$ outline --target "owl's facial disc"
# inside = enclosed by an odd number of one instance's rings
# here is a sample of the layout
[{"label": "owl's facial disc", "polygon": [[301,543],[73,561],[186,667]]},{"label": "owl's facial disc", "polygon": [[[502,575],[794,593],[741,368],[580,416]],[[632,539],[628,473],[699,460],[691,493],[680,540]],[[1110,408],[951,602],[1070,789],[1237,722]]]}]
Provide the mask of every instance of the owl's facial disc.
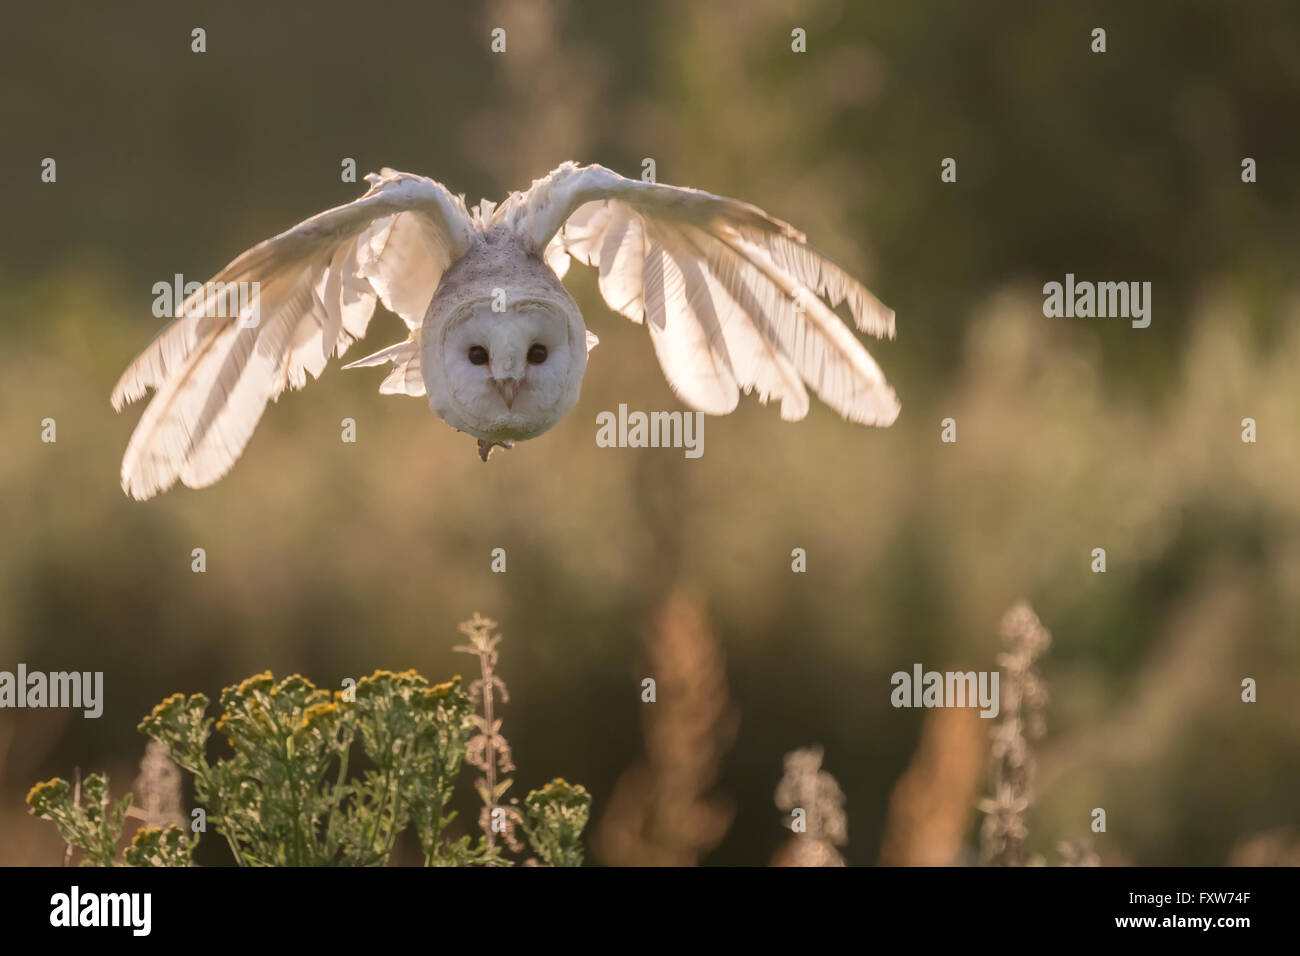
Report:
[{"label": "owl's facial disc", "polygon": [[585,332],[578,316],[576,335],[571,317],[548,301],[517,301],[505,312],[493,312],[490,301],[474,303],[450,320],[441,339],[441,380],[435,390],[430,390],[431,405],[448,423],[481,439],[493,441],[532,439],[551,427],[575,404],[586,361]]}]

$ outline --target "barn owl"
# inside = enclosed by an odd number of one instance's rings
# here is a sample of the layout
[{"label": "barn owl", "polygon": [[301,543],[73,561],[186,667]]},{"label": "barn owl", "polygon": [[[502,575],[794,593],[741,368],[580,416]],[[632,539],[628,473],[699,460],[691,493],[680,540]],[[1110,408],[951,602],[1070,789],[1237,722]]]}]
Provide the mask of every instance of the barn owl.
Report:
[{"label": "barn owl", "polygon": [[[810,409],[806,385],[848,421],[888,427],[899,414],[898,400],[875,361],[832,308],[845,301],[858,329],[876,336],[894,336],[894,316],[863,285],[806,243],[804,234],[752,205],[694,189],[630,180],[598,165],[565,164],[498,205],[484,199],[474,209],[431,178],[389,170],[366,176],[370,188],[360,199],[319,214],[245,252],[181,304],[175,318],[127,368],[110,397],[115,409],[155,391],[124,452],[120,479],[127,494],[145,500],[179,481],[197,489],[222,478],[242,452],[268,402],[288,387],[300,388],[365,333],[377,301],[404,320],[407,339],[344,367],[392,366],[379,392],[424,397],[444,422],[478,439],[479,455],[543,434],[575,407],[594,337],[561,281],[572,259],[599,269],[599,289],[608,307],[646,328],[671,390],[690,408],[716,416],[733,411],[741,391],[779,402],[783,420],[801,420]],[[236,308],[222,309],[223,290],[254,289]]]}]

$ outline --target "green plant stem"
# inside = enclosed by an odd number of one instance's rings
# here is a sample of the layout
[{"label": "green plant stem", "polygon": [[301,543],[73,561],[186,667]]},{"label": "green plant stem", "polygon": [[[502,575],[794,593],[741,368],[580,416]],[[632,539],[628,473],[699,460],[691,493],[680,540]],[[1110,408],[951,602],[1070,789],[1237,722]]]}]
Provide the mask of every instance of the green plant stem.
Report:
[{"label": "green plant stem", "polygon": [[340,805],[343,797],[349,764],[350,750],[355,736],[354,732],[348,734],[340,755],[340,763],[336,780],[330,814],[325,837],[327,859],[332,862],[337,851],[337,842],[335,834]]},{"label": "green plant stem", "polygon": [[486,749],[486,774],[488,793],[488,824],[486,837],[488,850],[493,849],[495,844],[493,828],[493,812],[496,801],[495,787],[496,781],[495,735],[492,678],[492,667],[486,653],[480,652],[480,658],[487,740]]}]

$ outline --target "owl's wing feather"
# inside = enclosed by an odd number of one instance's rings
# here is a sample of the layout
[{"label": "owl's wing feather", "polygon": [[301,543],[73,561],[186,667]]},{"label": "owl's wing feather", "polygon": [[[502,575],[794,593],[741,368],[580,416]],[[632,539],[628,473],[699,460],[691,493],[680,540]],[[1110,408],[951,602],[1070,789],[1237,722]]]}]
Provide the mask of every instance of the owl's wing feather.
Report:
[{"label": "owl's wing feather", "polygon": [[560,251],[599,270],[599,289],[610,308],[639,323],[647,322],[656,354],[672,389],[692,408],[720,415],[735,409],[740,392],[756,391],[762,401],[780,399],[782,418],[797,421],[809,412],[805,382],[829,405],[851,421],[886,426],[895,421],[900,407],[880,368],[832,308],[845,302],[858,329],[878,337],[894,335],[894,314],[853,277],[806,243],[803,233],[749,204],[697,190],[630,180],[600,166],[566,164],[533,185],[514,211],[514,227],[532,249],[553,263]]},{"label": "owl's wing feather", "polygon": [[[369,175],[371,189],[360,199],[317,215],[241,254],[198,292],[186,299],[177,316],[124,371],[110,398],[118,410],[154,388],[154,396],[132,435],[121,466],[123,490],[139,499],[149,498],[180,480],[189,487],[204,487],[222,477],[242,452],[266,406],[286,388],[303,388],[309,375],[318,378],[332,353],[339,355],[366,332],[377,299],[403,319],[415,335],[443,272],[475,242],[476,230],[461,199],[430,179],[385,169],[384,176]],[[400,367],[402,385],[386,380],[387,391],[411,394],[409,361]],[[259,294],[225,298],[222,289],[255,288]]]}]

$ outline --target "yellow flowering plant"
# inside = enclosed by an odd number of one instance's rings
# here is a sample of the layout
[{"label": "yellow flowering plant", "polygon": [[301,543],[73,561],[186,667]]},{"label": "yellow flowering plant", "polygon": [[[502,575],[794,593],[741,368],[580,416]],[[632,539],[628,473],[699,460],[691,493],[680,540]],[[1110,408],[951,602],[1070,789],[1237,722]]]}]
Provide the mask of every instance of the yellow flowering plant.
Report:
[{"label": "yellow flowering plant", "polygon": [[[413,827],[427,865],[511,865],[512,860],[487,826],[479,837],[447,835],[456,780],[483,722],[459,676],[434,686],[416,672],[378,670],[343,691],[330,693],[297,674],[278,681],[267,671],[222,690],[219,718],[209,717],[207,696],[175,694],[162,701],[139,725],[140,731],[167,747],[170,759],[193,776],[200,832],[210,824],[225,839],[237,863],[250,866],[382,866],[389,862],[400,834]],[[97,775],[87,778],[79,801],[67,782],[57,779],[35,786],[27,798],[32,813],[55,822],[67,844],[83,849],[86,863],[111,866],[131,795],[114,807],[109,800],[107,778]],[[581,865],[581,839],[590,802],[585,790],[558,779],[510,810],[510,823],[518,825],[542,864]],[[122,860],[130,866],[189,865],[198,839],[177,826],[141,828]]]},{"label": "yellow flowering plant", "polygon": [[[123,822],[132,801],[130,793],[115,804],[111,799],[107,776],[92,773],[77,788],[60,778],[38,783],[29,792],[26,799],[31,813],[54,822],[66,845],[83,851],[83,865],[111,866],[115,864],[117,846]],[[158,828],[127,850],[125,862],[132,865],[179,865],[186,865],[192,852],[192,845],[178,828],[170,827],[165,830]]]}]

